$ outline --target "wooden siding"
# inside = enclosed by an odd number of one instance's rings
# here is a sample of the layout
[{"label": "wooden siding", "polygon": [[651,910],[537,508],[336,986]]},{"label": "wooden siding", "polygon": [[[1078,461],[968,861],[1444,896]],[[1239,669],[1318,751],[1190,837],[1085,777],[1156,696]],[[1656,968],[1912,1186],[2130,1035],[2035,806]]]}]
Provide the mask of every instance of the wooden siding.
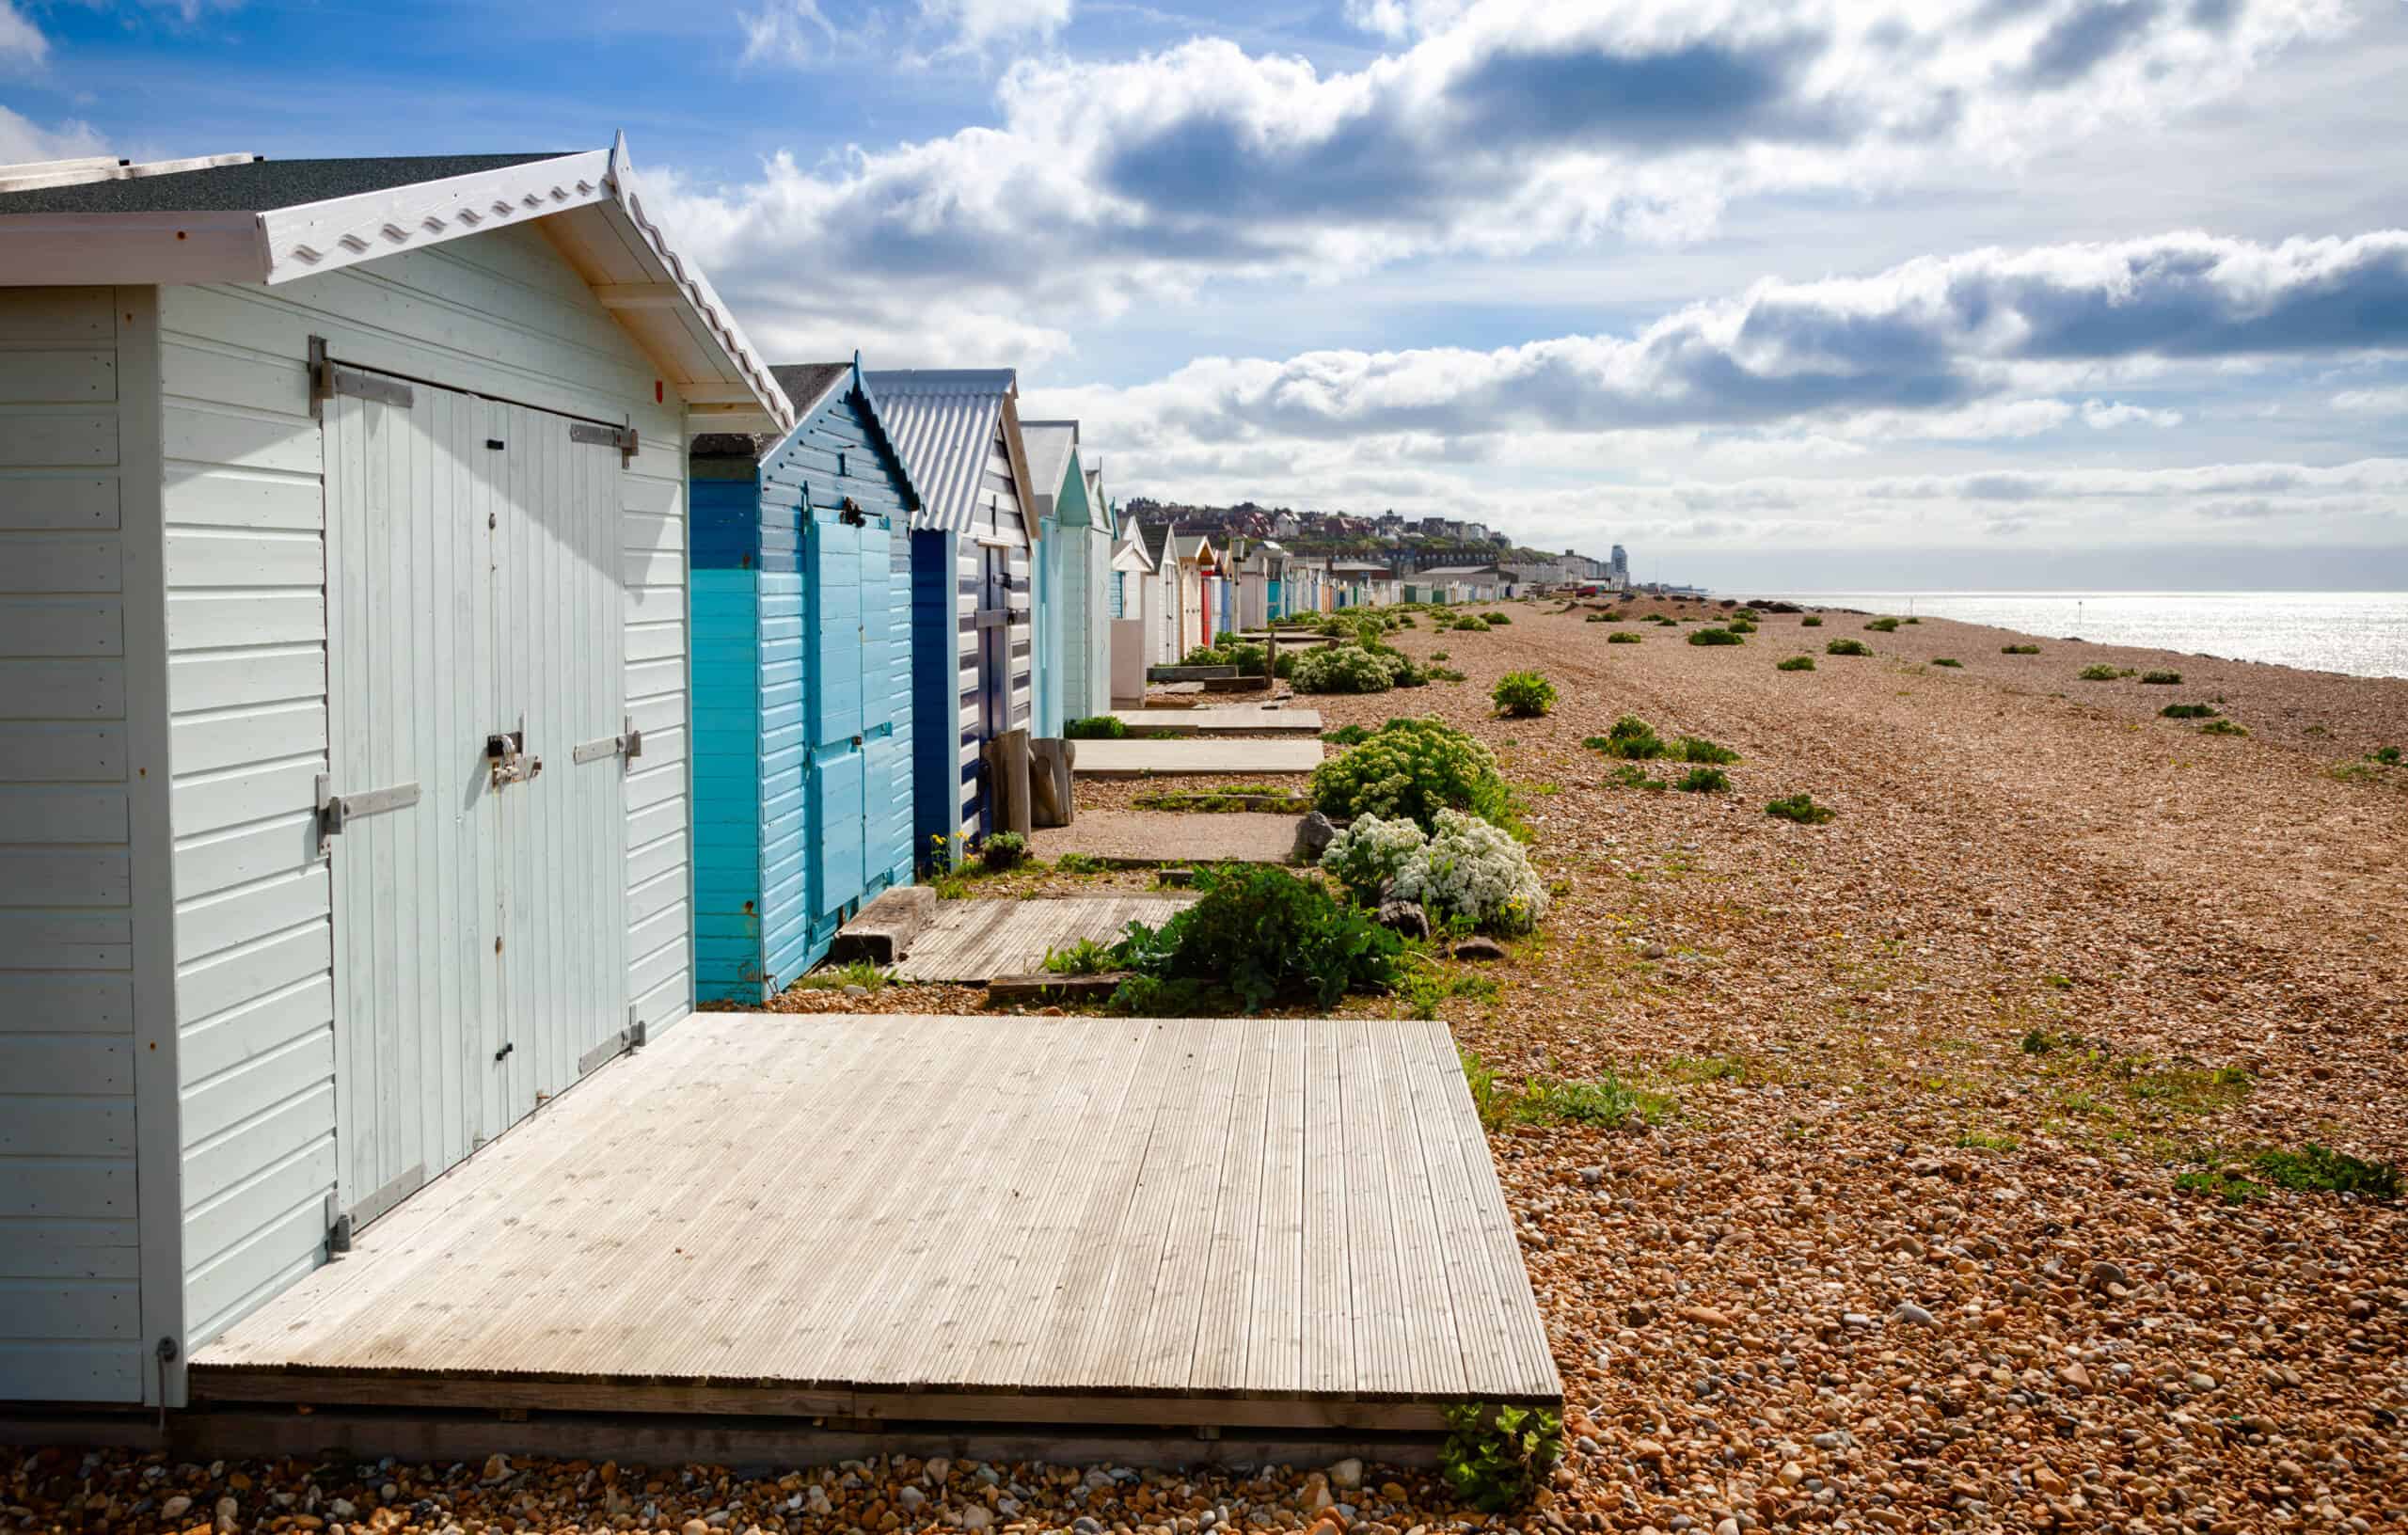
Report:
[{"label": "wooden siding", "polygon": [[[744,479],[697,479],[694,543],[697,725],[697,940],[699,993],[713,1000],[759,1002],[782,989],[825,955],[838,926],[870,896],[912,876],[911,553],[901,472],[878,448],[859,402],[845,394],[830,400]],[[844,520],[848,501],[868,516],[863,528]],[[736,472],[728,461],[702,461],[713,475]]]},{"label": "wooden siding", "polygon": [[985,740],[979,680],[979,636],[974,623],[981,587],[981,538],[1007,544],[1010,618],[1008,628],[1008,728],[1030,728],[1034,718],[1033,617],[1029,536],[1005,436],[1007,427],[1000,421],[990,443],[972,536],[958,541],[959,721],[958,768],[961,789],[960,825],[965,832],[981,830],[986,808],[980,771],[980,753]]},{"label": "wooden siding", "polygon": [[344,360],[554,411],[634,424],[642,446],[615,491],[625,622],[625,712],[643,733],[642,755],[626,772],[626,997],[653,1029],[683,1018],[691,1005],[688,858],[684,408],[673,391],[656,404],[657,372],[537,229],[520,226],[283,285],[171,288],[162,293],[171,707],[175,743],[176,962],[179,1028],[195,1052],[183,1082],[186,1353],[323,1260],[324,1198],[335,1181],[330,888],[312,831],[314,775],[326,770],[323,442],[309,405],[305,360],[313,333]]},{"label": "wooden siding", "polygon": [[0,289],[0,1399],[141,1402],[149,1371],[144,1342],[137,1196],[135,957],[135,841],[131,819],[127,567],[122,523],[120,385],[120,327],[136,316],[110,289]]}]

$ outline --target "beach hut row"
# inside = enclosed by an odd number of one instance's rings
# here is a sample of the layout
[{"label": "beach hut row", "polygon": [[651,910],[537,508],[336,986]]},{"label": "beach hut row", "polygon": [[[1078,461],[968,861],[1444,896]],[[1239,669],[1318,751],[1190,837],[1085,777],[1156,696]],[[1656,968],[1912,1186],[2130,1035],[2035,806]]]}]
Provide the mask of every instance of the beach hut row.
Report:
[{"label": "beach hut row", "polygon": [[[1094,451],[1073,421],[1022,421],[1012,370],[880,372],[855,356],[795,363],[765,357],[642,191],[623,141],[583,153],[275,162],[244,155],[137,166],[107,159],[0,167],[0,1400],[182,1404],[183,1360],[396,1205],[617,1054],[716,999],[757,1003],[797,978],[863,903],[997,825],[996,741],[1106,709],[1115,619],[1152,610]],[[1197,546],[1193,630],[1229,609]]]}]

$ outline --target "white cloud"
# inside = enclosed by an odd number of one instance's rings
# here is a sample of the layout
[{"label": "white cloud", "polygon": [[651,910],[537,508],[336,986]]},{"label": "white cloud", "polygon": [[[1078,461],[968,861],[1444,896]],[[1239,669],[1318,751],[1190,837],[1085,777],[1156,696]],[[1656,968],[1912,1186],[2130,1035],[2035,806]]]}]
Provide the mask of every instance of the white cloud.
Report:
[{"label": "white cloud", "polygon": [[2330,401],[2334,409],[2349,413],[2400,416],[2408,417],[2408,386],[2348,390],[2335,394]]},{"label": "white cloud", "polygon": [[[1142,301],[1186,298],[1215,278],[1327,283],[1407,259],[1452,253],[1489,259],[1609,239],[1687,242],[1713,230],[1735,198],[1893,191],[1966,166],[2008,164],[2116,123],[2141,124],[2231,92],[2277,51],[2347,24],[2337,0],[2231,0],[2226,6],[2130,5],[2143,24],[2083,33],[2077,24],[2100,0],[1635,0],[1604,8],[1524,0],[1394,0],[1352,14],[1398,37],[1397,48],[1360,69],[1324,72],[1302,57],[1255,54],[1206,37],[1132,59],[1021,58],[998,81],[999,122],[925,141],[850,150],[808,167],[780,155],[751,183],[687,191],[721,239],[713,268],[768,285],[798,268],[877,271],[879,281],[834,285],[822,310],[829,334],[860,316],[896,330],[933,299],[1068,332]],[[1069,0],[927,0],[922,22],[973,53],[1051,38],[1070,15]],[[824,30],[800,0],[775,0],[748,21],[748,51],[760,57],[810,56]]]},{"label": "white cloud", "polygon": [[49,40],[29,18],[18,9],[13,0],[0,0],[0,71],[31,73],[42,68],[48,61]]},{"label": "white cloud", "polygon": [[0,165],[94,156],[106,152],[106,142],[87,124],[71,120],[46,128],[30,120],[0,104]]},{"label": "white cloud", "polygon": [[2093,429],[2107,430],[2132,424],[2143,424],[2164,428],[2178,426],[2184,419],[2181,411],[2171,409],[2153,409],[2122,403],[2111,403],[2093,399],[2085,402],[2083,407],[2083,419]]},{"label": "white cloud", "polygon": [[757,12],[739,12],[738,21],[746,38],[742,62],[770,62],[800,67],[817,62],[836,44],[837,35],[814,0],[770,0]]},{"label": "white cloud", "polygon": [[1070,23],[1074,0],[919,0],[923,21],[949,35],[949,48],[980,55],[1000,45],[1050,40]]}]

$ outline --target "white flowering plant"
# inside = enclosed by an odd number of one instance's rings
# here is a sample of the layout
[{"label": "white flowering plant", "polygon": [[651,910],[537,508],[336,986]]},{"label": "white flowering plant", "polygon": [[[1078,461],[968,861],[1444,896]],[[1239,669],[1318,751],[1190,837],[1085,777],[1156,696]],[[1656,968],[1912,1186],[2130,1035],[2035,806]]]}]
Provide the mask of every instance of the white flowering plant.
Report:
[{"label": "white flowering plant", "polygon": [[1440,810],[1435,831],[1427,835],[1411,820],[1360,816],[1324,850],[1321,865],[1367,906],[1386,895],[1420,904],[1435,923],[1463,925],[1497,933],[1527,933],[1545,916],[1548,899],[1522,845],[1492,823],[1454,810]]},{"label": "white flowering plant", "polygon": [[1409,819],[1364,815],[1355,819],[1329,844],[1319,862],[1359,904],[1377,905],[1385,889],[1408,863],[1423,859],[1427,839],[1418,826]]}]

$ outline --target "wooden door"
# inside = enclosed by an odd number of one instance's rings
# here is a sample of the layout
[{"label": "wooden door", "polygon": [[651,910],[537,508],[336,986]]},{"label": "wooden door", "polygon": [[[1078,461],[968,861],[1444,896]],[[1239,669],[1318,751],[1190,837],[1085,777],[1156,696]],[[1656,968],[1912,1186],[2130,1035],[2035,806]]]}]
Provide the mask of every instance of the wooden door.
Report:
[{"label": "wooden door", "polygon": [[351,373],[359,393],[336,393],[325,403],[329,731],[325,846],[332,872],[340,1203],[360,1226],[532,1111],[623,1044],[625,1030],[623,592],[618,563],[619,453],[612,446],[575,440],[566,418],[421,384]]},{"label": "wooden door", "polygon": [[500,1005],[485,1021],[485,1134],[494,1135],[618,1051],[626,1026],[624,613],[618,530],[622,458],[618,447],[564,418],[512,404],[497,406],[506,473],[497,501],[492,582],[494,731],[511,734],[519,760],[514,771],[496,774],[502,872],[499,915]]},{"label": "wooden door", "polygon": [[499,815],[483,756],[495,703],[490,578],[500,456],[492,447],[499,406],[466,394],[352,374],[356,392],[335,393],[324,403],[325,517],[328,643],[328,765],[320,829],[331,873],[339,1201],[362,1225],[469,1153],[483,1131],[481,1025],[498,1007]]}]

